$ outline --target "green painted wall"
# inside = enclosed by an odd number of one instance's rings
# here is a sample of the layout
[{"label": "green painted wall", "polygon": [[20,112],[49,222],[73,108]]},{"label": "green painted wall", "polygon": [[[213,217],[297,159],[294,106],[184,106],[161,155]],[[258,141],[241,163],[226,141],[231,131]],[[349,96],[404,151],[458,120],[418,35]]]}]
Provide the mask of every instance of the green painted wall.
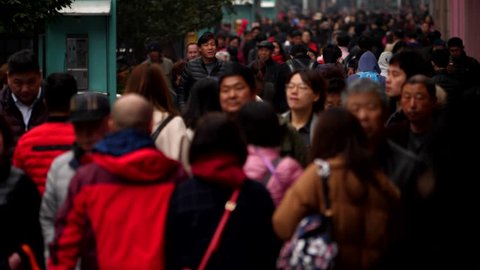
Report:
[{"label": "green painted wall", "polygon": [[67,35],[88,35],[88,60],[89,72],[88,76],[89,90],[107,92],[107,37],[106,32],[108,21],[108,17],[103,16],[77,17],[65,16],[53,24],[50,24],[47,30],[46,53],[46,70],[47,74],[55,72],[61,72],[65,71],[65,67],[66,39]]},{"label": "green painted wall", "polygon": [[54,72],[64,72],[66,69],[66,38],[70,35],[88,35],[88,89],[90,90],[108,93],[111,103],[116,99],[116,0],[111,0],[111,11],[109,16],[65,16],[52,23],[47,26],[45,47],[46,51],[45,57],[46,61],[46,65],[45,76]]},{"label": "green painted wall", "polygon": [[235,5],[234,8],[235,13],[231,13],[229,14],[224,8],[222,22],[225,23],[230,23],[232,26],[232,31],[235,32],[237,31],[234,28],[236,19],[247,19],[249,22],[249,26],[254,20],[253,6],[251,5]]},{"label": "green painted wall", "polygon": [[111,7],[111,13],[109,18],[109,22],[107,26],[108,37],[107,42],[107,87],[109,95],[110,100],[112,103],[116,100],[117,90],[117,80],[116,75],[117,71],[116,62],[117,64],[116,57],[117,42],[116,27],[116,0],[112,0]]}]

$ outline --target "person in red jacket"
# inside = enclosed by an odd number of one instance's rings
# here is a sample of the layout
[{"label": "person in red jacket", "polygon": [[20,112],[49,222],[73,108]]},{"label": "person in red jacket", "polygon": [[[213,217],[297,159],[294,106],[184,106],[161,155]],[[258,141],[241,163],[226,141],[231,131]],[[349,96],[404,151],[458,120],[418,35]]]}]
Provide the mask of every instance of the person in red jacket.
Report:
[{"label": "person in red jacket", "polygon": [[[92,155],[92,163],[80,167],[70,183],[68,196],[63,207],[58,214],[55,226],[55,238],[50,247],[49,269],[73,269],[81,252],[86,250],[93,254],[87,258],[82,257],[82,269],[164,269],[164,239],[165,223],[171,195],[177,182],[187,178],[187,174],[180,163],[167,157],[157,149],[150,135],[153,111],[152,105],[144,98],[136,94],[127,94],[120,98],[113,106],[111,117],[111,132],[94,147]],[[85,247],[85,243],[94,243],[93,247]]]},{"label": "person in red jacket", "polygon": [[75,78],[71,75],[66,73],[53,73],[46,79],[45,90],[45,101],[49,112],[47,122],[40,125],[32,129],[23,135],[19,140],[13,156],[13,164],[24,171],[33,179],[36,184],[41,195],[43,195],[45,188],[46,176],[53,159],[66,151],[71,149],[75,140],[75,136],[73,126],[69,120],[70,99],[77,93],[77,86]]}]

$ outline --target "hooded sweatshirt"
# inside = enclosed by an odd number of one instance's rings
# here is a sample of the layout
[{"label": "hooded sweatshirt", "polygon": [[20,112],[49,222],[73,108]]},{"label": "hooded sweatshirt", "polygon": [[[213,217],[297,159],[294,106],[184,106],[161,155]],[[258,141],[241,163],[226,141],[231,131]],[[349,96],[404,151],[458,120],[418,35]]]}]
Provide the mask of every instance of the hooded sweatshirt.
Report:
[{"label": "hooded sweatshirt", "polygon": [[86,243],[94,243],[86,247],[91,253],[87,260],[82,260],[82,269],[164,269],[164,227],[170,197],[174,189],[175,182],[187,176],[180,163],[168,158],[155,148],[154,142],[148,135],[129,129],[108,135],[94,147],[92,158],[93,162],[80,168],[70,184],[69,194],[56,222],[56,235],[50,249],[49,269],[71,269],[75,267],[77,257]]},{"label": "hooded sweatshirt", "polygon": [[381,76],[380,73],[381,71],[376,58],[374,54],[369,51],[367,51],[360,57],[358,66],[357,73],[352,75],[347,78],[347,83],[350,83],[357,79],[364,78],[368,78],[378,83],[383,87],[385,84],[385,77]]}]

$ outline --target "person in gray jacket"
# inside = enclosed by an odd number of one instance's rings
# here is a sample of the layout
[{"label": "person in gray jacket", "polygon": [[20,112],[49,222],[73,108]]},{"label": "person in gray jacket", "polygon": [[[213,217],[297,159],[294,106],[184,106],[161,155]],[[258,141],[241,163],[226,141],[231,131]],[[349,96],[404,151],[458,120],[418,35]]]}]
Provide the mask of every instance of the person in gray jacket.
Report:
[{"label": "person in gray jacket", "polygon": [[45,256],[48,257],[48,246],[54,238],[54,227],[56,214],[62,206],[67,196],[69,184],[77,169],[82,165],[90,162],[89,153],[96,142],[102,138],[109,130],[108,126],[110,111],[110,107],[108,99],[106,95],[100,93],[90,92],[74,95],[71,101],[70,114],[70,118],[74,127],[76,139],[73,149],[57,157],[53,162],[47,174],[46,190],[42,199],[40,213],[40,220],[45,246]]}]

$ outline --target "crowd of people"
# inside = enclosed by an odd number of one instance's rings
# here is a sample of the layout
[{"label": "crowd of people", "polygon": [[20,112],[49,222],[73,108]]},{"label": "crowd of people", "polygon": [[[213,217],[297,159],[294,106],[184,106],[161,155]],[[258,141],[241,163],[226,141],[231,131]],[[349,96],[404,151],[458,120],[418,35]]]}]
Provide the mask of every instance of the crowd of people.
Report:
[{"label": "crowd of people", "polygon": [[[339,246],[334,269],[427,269],[436,268],[475,269],[480,267],[474,247],[480,238],[475,214],[479,184],[475,156],[480,151],[479,134],[473,126],[480,112],[480,63],[468,55],[460,37],[442,37],[428,14],[402,16],[358,12],[352,15],[334,13],[316,19],[289,14],[275,23],[264,20],[234,34],[223,31],[203,33],[195,43],[186,44],[185,58],[175,63],[162,54],[161,44],[156,41],[147,44],[147,59],[133,68],[126,78],[122,96],[111,105],[105,94],[88,91],[79,94],[75,78],[67,73],[41,74],[37,56],[27,48],[11,55],[0,83],[0,269],[276,269],[281,245],[290,239],[302,218],[326,208],[324,195],[331,199],[332,237]],[[322,183],[322,161],[329,165],[328,190]],[[224,221],[224,211],[231,211],[228,220]],[[224,226],[221,236],[216,235],[222,222]]]}]

